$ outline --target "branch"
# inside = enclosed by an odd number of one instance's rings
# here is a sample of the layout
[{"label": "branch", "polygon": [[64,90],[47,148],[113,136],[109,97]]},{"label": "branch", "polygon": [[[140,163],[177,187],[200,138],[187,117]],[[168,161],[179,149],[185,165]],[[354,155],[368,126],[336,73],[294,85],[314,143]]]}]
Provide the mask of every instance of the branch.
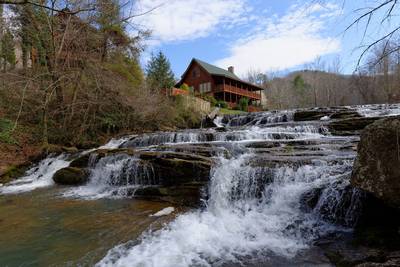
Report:
[{"label": "branch", "polygon": [[67,9],[59,9],[45,5],[40,4],[38,3],[32,2],[29,0],[0,0],[0,5],[4,4],[13,5],[31,5],[42,8],[52,11],[58,12],[60,13],[69,14],[73,15],[82,12],[87,12],[95,10],[95,8],[94,7],[79,9],[72,11],[71,11]]},{"label": "branch", "polygon": [[374,43],[369,44],[364,50],[360,56],[357,63],[357,67],[359,67],[362,59],[367,52],[373,47],[382,41],[388,38],[391,38],[396,32],[400,30],[400,26],[399,26],[389,33],[373,42]]}]

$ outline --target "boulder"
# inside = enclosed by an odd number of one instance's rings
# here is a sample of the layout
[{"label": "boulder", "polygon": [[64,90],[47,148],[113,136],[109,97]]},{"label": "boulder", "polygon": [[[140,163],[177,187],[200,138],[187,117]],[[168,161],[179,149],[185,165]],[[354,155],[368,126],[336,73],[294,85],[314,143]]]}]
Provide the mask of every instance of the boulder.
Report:
[{"label": "boulder", "polygon": [[87,182],[89,174],[86,170],[74,167],[67,167],[57,171],[53,176],[53,179],[55,183],[63,185],[79,185],[84,183]]},{"label": "boulder", "polygon": [[353,186],[360,188],[370,193],[387,204],[395,208],[400,209],[400,130],[400,119],[396,117],[379,120],[365,128],[361,136],[360,142],[358,146],[358,154],[354,166],[352,174],[351,182]]}]

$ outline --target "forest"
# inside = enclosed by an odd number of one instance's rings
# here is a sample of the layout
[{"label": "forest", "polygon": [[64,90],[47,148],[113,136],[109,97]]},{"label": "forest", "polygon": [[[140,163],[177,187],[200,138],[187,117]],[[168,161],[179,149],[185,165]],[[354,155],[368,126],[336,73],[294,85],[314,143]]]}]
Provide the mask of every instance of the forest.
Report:
[{"label": "forest", "polygon": [[350,105],[376,104],[383,103],[396,103],[400,101],[400,51],[389,53],[397,44],[391,40],[389,44],[383,43],[373,48],[364,59],[363,64],[358,67],[352,74],[343,74],[340,58],[337,58],[329,64],[318,58],[313,62],[304,66],[302,70],[291,72],[285,75],[277,73],[269,73],[265,74],[252,71],[248,71],[247,80],[258,84],[264,86],[268,109],[283,109],[313,107],[326,107]]},{"label": "forest", "polygon": [[[150,31],[131,24],[129,20],[133,17],[145,15],[135,13],[130,2],[123,4],[113,0],[97,0],[92,2],[68,1],[61,2],[53,1],[45,4],[41,1],[23,2],[14,1],[11,5],[0,5],[0,37],[1,41],[0,54],[1,71],[0,76],[0,142],[5,145],[0,146],[1,162],[15,161],[15,154],[23,160],[42,151],[51,152],[53,145],[59,145],[69,147],[90,147],[104,141],[112,136],[128,132],[138,132],[195,126],[200,121],[200,114],[190,111],[162,95],[159,90],[165,86],[174,85],[174,78],[168,60],[161,53],[153,57],[153,63],[149,63],[148,69],[144,70],[139,63],[140,57],[145,47],[144,41],[149,37]],[[155,74],[146,78],[145,72]],[[160,82],[160,76],[165,78]]]}]

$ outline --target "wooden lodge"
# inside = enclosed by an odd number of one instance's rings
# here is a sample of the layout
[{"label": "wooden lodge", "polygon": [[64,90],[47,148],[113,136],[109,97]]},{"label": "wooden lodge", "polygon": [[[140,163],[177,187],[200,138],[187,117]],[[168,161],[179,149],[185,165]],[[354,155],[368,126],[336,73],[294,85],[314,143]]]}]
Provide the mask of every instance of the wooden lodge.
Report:
[{"label": "wooden lodge", "polygon": [[182,76],[181,81],[175,86],[179,88],[183,84],[187,84],[196,95],[211,95],[216,99],[225,101],[232,108],[238,104],[240,99],[246,97],[249,101],[249,110],[254,111],[258,109],[254,106],[260,106],[263,88],[240,79],[234,72],[234,68],[230,67],[226,70],[207,63],[197,59],[192,59],[192,60],[187,69]]}]

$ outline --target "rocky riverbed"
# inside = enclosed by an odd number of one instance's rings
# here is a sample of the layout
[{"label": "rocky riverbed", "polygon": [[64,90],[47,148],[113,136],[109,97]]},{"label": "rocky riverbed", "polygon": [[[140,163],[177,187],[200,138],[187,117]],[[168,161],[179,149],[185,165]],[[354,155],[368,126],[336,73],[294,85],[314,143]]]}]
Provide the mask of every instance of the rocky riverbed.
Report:
[{"label": "rocky riverbed", "polygon": [[[7,232],[7,238],[0,238],[0,249],[15,257],[0,257],[0,265],[35,265],[32,257],[46,258],[46,265],[76,265],[89,258],[88,264],[102,266],[328,266],[354,266],[358,264],[392,264],[399,259],[396,248],[398,220],[397,209],[360,184],[354,174],[361,168],[352,169],[361,133],[364,128],[385,117],[395,120],[400,113],[400,105],[371,105],[366,106],[267,112],[222,117],[215,119],[216,127],[209,128],[126,136],[113,140],[99,148],[76,152],[51,155],[26,172],[22,177],[0,187],[0,200],[5,208],[0,214],[0,229]],[[148,216],[168,206],[185,207],[183,212],[164,226],[160,226],[160,221]],[[79,235],[79,231],[69,229],[67,221],[77,221],[77,216],[81,217],[78,224],[98,226],[102,230],[82,234],[84,242],[77,242],[67,236],[72,232]],[[20,225],[28,235],[28,242],[20,242],[18,232],[12,225]],[[34,256],[17,257],[26,247],[35,251]],[[57,250],[57,246],[76,246],[70,251]],[[393,223],[385,224],[376,219],[376,214]],[[46,250],[34,250],[35,244],[45,245]],[[28,217],[15,223],[12,217]],[[386,225],[390,231],[381,231],[380,225]],[[31,235],[34,230],[48,235]],[[51,226],[43,221],[52,220]],[[59,257],[51,258],[56,251]],[[58,213],[63,215],[52,219]],[[85,243],[86,249],[79,249]],[[100,220],[95,218],[98,211]],[[16,201],[25,205],[15,205]]]}]

